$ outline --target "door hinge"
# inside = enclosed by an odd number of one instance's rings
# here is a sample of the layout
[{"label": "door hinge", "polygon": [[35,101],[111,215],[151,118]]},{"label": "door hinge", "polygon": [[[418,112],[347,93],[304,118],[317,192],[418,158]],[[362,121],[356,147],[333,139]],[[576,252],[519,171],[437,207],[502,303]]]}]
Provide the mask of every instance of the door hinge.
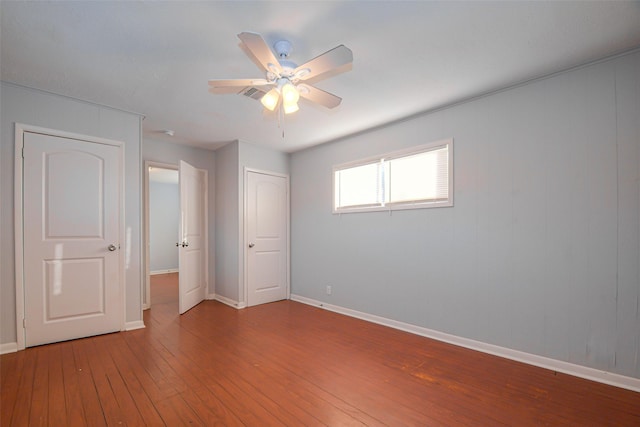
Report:
[{"label": "door hinge", "polygon": [[26,329],[26,320],[27,319],[23,318],[23,328]]},{"label": "door hinge", "polygon": [[21,152],[22,157],[24,160],[24,147],[22,147]]}]

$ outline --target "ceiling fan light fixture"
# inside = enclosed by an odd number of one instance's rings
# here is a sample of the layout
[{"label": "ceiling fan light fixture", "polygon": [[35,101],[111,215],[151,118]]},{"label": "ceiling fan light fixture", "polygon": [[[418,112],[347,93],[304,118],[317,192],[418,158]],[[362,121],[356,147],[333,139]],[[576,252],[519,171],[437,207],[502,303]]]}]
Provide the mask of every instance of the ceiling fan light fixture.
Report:
[{"label": "ceiling fan light fixture", "polygon": [[299,93],[296,87],[292,83],[288,82],[282,86],[281,91],[283,99],[283,104],[288,105],[297,104],[299,97]]},{"label": "ceiling fan light fixture", "polygon": [[275,109],[278,103],[279,99],[279,92],[277,88],[273,88],[268,92],[261,98],[261,102],[264,107],[271,111]]},{"label": "ceiling fan light fixture", "polygon": [[290,114],[295,112],[299,110],[299,107],[297,103],[293,103],[291,104],[283,104],[283,109],[285,114]]}]

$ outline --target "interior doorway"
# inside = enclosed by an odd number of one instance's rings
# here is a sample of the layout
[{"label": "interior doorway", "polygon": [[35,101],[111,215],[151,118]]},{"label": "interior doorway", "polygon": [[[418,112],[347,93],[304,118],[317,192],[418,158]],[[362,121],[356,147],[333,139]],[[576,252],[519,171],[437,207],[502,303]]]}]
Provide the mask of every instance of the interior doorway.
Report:
[{"label": "interior doorway", "polygon": [[[150,308],[152,304],[159,302],[167,303],[169,299],[175,299],[177,308],[178,293],[177,280],[179,273],[179,249],[176,245],[179,239],[180,209],[179,175],[177,166],[157,163],[148,162],[145,166],[146,184],[146,255],[147,260],[144,309]],[[159,284],[163,284],[157,295],[153,294],[155,288],[160,289]]]},{"label": "interior doorway", "polygon": [[198,169],[182,160],[176,165],[145,161],[145,195],[144,199],[145,225],[145,289],[143,295],[143,309],[150,309],[153,301],[151,294],[152,285],[151,276],[159,274],[174,274],[178,280],[178,313],[182,314],[205,299],[208,291],[208,271],[207,267],[208,251],[208,175],[206,170]]}]

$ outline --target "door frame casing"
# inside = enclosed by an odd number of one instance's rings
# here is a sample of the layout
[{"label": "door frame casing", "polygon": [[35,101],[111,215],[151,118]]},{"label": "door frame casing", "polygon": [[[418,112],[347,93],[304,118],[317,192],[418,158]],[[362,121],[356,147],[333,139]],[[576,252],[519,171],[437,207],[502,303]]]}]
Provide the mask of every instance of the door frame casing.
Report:
[{"label": "door frame casing", "polygon": [[244,167],[243,198],[243,221],[242,234],[240,238],[241,243],[240,248],[240,257],[243,261],[242,271],[243,273],[243,300],[240,307],[248,307],[249,280],[248,269],[248,253],[247,249],[248,245],[247,237],[248,233],[248,181],[248,173],[256,173],[278,177],[285,179],[286,197],[286,268],[286,299],[290,299],[291,292],[290,277],[290,206],[290,179],[288,174],[246,167]]},{"label": "door frame casing", "polygon": [[24,213],[23,209],[24,193],[23,179],[24,175],[23,159],[24,137],[25,133],[35,133],[86,142],[115,146],[119,151],[118,179],[119,199],[119,227],[118,234],[120,245],[126,249],[118,251],[119,263],[118,278],[119,276],[118,291],[121,296],[120,301],[121,307],[119,308],[121,316],[120,330],[124,330],[126,323],[125,261],[125,253],[128,247],[125,237],[125,228],[124,205],[125,200],[124,169],[124,143],[120,141],[59,130],[24,124],[16,122],[14,135],[15,139],[14,178],[14,225],[16,312],[16,331],[17,351],[24,350],[26,346],[24,274]]}]

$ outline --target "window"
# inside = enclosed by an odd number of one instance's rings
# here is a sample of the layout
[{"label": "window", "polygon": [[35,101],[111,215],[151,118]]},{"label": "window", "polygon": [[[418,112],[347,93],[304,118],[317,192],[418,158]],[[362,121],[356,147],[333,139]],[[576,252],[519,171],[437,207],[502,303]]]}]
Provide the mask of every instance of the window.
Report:
[{"label": "window", "polygon": [[436,207],[453,206],[452,138],[377,157],[334,167],[334,213]]}]

